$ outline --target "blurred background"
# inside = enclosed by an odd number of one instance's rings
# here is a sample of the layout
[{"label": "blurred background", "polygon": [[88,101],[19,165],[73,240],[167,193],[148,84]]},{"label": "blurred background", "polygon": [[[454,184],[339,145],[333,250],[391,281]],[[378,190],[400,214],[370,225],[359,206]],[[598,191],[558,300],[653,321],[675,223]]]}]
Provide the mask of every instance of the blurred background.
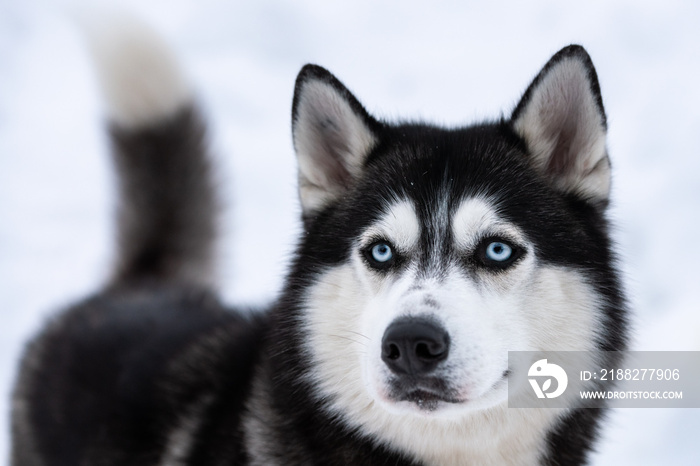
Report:
[{"label": "blurred background", "polygon": [[[221,290],[228,303],[263,304],[274,298],[299,229],[295,166],[289,124],[294,79],[301,65],[312,61],[333,71],[377,117],[418,118],[452,126],[509,113],[530,81],[555,51],[572,42],[586,46],[597,68],[609,121],[609,147],[614,169],[613,206],[614,231],[634,314],[634,350],[700,350],[700,247],[696,244],[700,231],[700,3],[691,1],[481,2],[355,1],[342,3],[310,0],[238,2],[227,1],[119,0],[119,9],[133,12],[158,30],[177,52],[211,123],[211,143],[226,201],[220,259]],[[52,312],[94,291],[105,280],[112,260],[114,189],[95,78],[81,34],[72,18],[83,9],[73,1],[0,0],[0,419],[0,459],[8,453],[9,395],[23,344]],[[627,409],[611,413],[594,465],[699,465],[700,409]],[[112,9],[117,2],[91,2]]]}]

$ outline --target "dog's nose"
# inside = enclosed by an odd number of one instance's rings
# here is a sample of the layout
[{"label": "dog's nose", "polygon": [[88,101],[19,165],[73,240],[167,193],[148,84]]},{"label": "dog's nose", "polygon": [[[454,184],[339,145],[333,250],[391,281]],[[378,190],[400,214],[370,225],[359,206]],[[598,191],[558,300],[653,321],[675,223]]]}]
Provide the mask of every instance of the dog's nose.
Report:
[{"label": "dog's nose", "polygon": [[382,358],[391,371],[397,374],[423,375],[432,371],[439,363],[447,358],[450,344],[448,333],[434,322],[426,319],[405,318],[393,322],[385,331],[382,341]]}]

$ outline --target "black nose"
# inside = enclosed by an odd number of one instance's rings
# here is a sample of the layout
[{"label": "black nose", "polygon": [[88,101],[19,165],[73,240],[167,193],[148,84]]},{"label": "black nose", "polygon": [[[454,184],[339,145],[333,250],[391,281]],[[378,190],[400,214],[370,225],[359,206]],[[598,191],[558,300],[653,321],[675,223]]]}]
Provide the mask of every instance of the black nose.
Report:
[{"label": "black nose", "polygon": [[442,361],[447,358],[449,349],[449,336],[445,330],[432,321],[425,319],[406,318],[395,321],[386,329],[382,342],[382,358],[391,371],[397,374],[423,375],[429,373]]}]

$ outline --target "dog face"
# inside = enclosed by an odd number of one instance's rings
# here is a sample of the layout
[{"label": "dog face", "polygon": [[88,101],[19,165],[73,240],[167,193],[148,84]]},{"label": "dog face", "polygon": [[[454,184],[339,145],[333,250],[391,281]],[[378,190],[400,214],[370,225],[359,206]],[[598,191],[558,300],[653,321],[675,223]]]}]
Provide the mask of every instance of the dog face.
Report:
[{"label": "dog face", "polygon": [[[345,258],[320,274],[307,292],[304,322],[309,334],[308,347],[318,365],[318,386],[338,384],[338,396],[348,396],[347,386],[357,385],[357,399],[361,393],[391,413],[413,412],[419,415],[454,417],[465,411],[490,407],[507,399],[508,350],[593,350],[593,333],[599,321],[597,294],[591,289],[585,275],[566,265],[566,255],[575,255],[571,244],[541,246],[537,242],[555,235],[557,219],[550,206],[556,200],[542,198],[539,207],[530,206],[527,216],[516,214],[524,199],[537,202],[534,179],[531,193],[500,193],[486,191],[497,177],[485,183],[447,174],[442,166],[430,182],[416,178],[392,187],[360,189],[356,195],[364,200],[362,209],[355,208],[353,199],[343,212],[332,211],[330,216],[339,215],[338,223],[325,222],[326,244],[345,250]],[[416,169],[408,171],[419,177],[435,164],[435,157],[418,158]],[[361,224],[352,234],[342,233],[343,225]],[[519,180],[506,178],[501,183],[512,184]],[[459,190],[453,184],[478,188]],[[548,262],[548,254],[560,255]]]},{"label": "dog face", "polygon": [[305,66],[297,81],[293,113],[295,146],[299,160],[299,184],[306,231],[290,282],[302,288],[300,322],[305,355],[312,361],[307,375],[319,398],[359,424],[377,424],[379,418],[455,419],[505,402],[509,375],[508,350],[595,350],[601,326],[607,325],[602,280],[608,252],[603,214],[609,191],[609,165],[605,147],[606,123],[595,74],[587,54],[579,47],[569,47],[556,54],[534,81],[509,120],[458,129],[444,129],[422,124],[392,125],[373,119],[338,80],[320,67]]}]

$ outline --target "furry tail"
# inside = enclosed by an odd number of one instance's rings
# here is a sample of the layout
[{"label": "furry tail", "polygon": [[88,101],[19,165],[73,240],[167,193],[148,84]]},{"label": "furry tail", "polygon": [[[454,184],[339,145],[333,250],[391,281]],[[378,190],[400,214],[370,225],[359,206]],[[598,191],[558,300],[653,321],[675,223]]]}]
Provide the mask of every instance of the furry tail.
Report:
[{"label": "furry tail", "polygon": [[190,88],[168,48],[149,28],[132,18],[111,18],[108,23],[87,28],[102,90],[106,103],[113,156],[118,175],[120,198],[118,210],[118,254],[113,279],[115,285],[142,280],[153,280],[209,286],[213,280],[213,264],[218,204],[212,178],[212,168],[206,145],[204,124],[194,103]]}]

